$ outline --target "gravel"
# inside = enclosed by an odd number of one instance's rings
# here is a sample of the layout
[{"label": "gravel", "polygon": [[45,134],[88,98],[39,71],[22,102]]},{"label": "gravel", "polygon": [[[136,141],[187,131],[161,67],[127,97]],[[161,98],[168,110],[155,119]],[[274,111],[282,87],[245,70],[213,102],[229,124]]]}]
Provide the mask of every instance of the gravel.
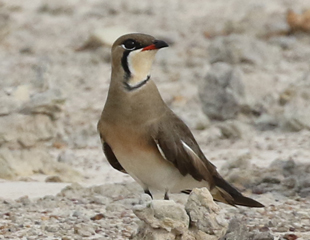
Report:
[{"label": "gravel", "polygon": [[[144,195],[139,186],[135,183],[122,184],[104,185],[86,188],[77,184],[73,184],[63,189],[60,193],[55,196],[49,195],[36,199],[31,199],[27,196],[14,200],[4,199],[0,199],[0,239],[98,239],[127,239],[136,233],[140,221],[133,212],[134,207],[143,203]],[[222,204],[219,206],[224,209],[226,220],[236,219],[243,224],[245,233],[254,237],[255,240],[264,240],[266,236],[271,236],[280,237],[286,234],[294,234],[300,238],[305,240],[310,238],[310,217],[309,213],[310,199],[298,197],[288,199],[280,194],[277,195],[270,193],[253,197],[264,203],[266,207],[262,209],[255,209],[241,207],[235,208]],[[171,195],[174,200],[183,204],[188,199],[186,195],[177,196]],[[230,232],[236,231],[235,228]]]}]

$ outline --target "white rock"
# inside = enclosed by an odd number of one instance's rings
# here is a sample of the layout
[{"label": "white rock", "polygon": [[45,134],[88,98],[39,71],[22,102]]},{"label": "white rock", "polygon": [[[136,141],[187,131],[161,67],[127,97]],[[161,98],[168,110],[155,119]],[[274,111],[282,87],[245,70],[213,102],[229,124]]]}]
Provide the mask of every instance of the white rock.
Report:
[{"label": "white rock", "polygon": [[189,215],[191,220],[191,226],[210,235],[214,235],[218,238],[222,237],[225,234],[228,224],[224,217],[224,214],[221,210],[218,205],[214,203],[213,198],[207,188],[202,188],[198,189],[193,189],[185,206],[185,208]]},{"label": "white rock", "polygon": [[138,218],[139,218],[143,221],[138,232],[133,239],[164,239],[162,240],[171,239],[193,240],[200,239],[218,240],[217,239],[224,235],[228,224],[224,218],[224,214],[221,212],[219,207],[214,203],[211,195],[206,188],[194,189],[190,195],[185,207],[172,201],[162,200],[154,200],[148,204],[134,207],[134,212]]},{"label": "white rock", "polygon": [[31,89],[30,85],[24,84],[25,85],[21,85],[16,88],[12,93],[12,97],[14,97],[17,101],[24,102],[29,100],[30,98],[30,93]]},{"label": "white rock", "polygon": [[189,225],[189,218],[184,208],[181,204],[178,204],[171,200],[167,201],[168,200],[154,200],[148,205],[143,209],[136,208],[134,211],[135,214],[148,225],[153,228],[157,228],[164,229],[168,232],[174,231],[178,233],[182,233],[186,231]]}]

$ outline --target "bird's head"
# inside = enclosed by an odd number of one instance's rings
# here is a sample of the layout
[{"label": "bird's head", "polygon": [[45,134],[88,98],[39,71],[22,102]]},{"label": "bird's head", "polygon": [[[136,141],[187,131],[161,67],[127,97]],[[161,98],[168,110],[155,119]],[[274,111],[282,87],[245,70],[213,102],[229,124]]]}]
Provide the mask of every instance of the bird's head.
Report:
[{"label": "bird's head", "polygon": [[162,48],[168,47],[168,44],[161,40],[157,40],[153,37],[149,35],[143,34],[128,34],[122,36],[115,41],[112,47],[112,74],[117,74],[118,78],[122,81],[126,89],[130,91],[138,88],[142,86],[149,80],[151,67],[157,51]]}]

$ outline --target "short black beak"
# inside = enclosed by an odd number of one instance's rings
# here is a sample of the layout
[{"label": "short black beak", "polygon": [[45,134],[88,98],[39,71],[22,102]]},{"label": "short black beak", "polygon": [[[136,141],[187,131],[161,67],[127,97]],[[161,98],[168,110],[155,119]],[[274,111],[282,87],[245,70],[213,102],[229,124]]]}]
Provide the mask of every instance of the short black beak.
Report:
[{"label": "short black beak", "polygon": [[155,40],[154,39],[153,44],[150,45],[143,48],[142,51],[151,50],[156,50],[166,47],[168,47],[168,44],[165,42],[161,40]]},{"label": "short black beak", "polygon": [[168,47],[169,45],[165,42],[161,40],[154,40],[153,42],[155,46],[156,49],[165,48],[163,47]]}]

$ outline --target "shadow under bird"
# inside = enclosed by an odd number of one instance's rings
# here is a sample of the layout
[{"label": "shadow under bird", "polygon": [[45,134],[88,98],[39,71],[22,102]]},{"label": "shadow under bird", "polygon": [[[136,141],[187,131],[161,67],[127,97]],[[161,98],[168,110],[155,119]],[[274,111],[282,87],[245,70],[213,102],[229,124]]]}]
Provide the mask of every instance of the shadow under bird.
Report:
[{"label": "shadow under bird", "polygon": [[227,182],[220,176],[215,167],[204,155],[190,130],[184,122],[178,117],[173,112],[164,102],[155,84],[152,80],[150,74],[151,67],[157,51],[162,48],[168,47],[167,43],[145,34],[127,34],[117,39],[112,47],[112,69],[110,86],[107,99],[100,119],[98,123],[98,129],[103,146],[104,152],[110,164],[116,169],[131,176],[143,187],[144,191],[152,197],[151,190],[159,190],[165,193],[164,198],[169,199],[168,192],[180,192],[189,193],[194,188],[204,187],[208,188],[214,199],[231,205],[239,205],[251,207],[264,207],[261,203],[244,196],[235,188]]}]

